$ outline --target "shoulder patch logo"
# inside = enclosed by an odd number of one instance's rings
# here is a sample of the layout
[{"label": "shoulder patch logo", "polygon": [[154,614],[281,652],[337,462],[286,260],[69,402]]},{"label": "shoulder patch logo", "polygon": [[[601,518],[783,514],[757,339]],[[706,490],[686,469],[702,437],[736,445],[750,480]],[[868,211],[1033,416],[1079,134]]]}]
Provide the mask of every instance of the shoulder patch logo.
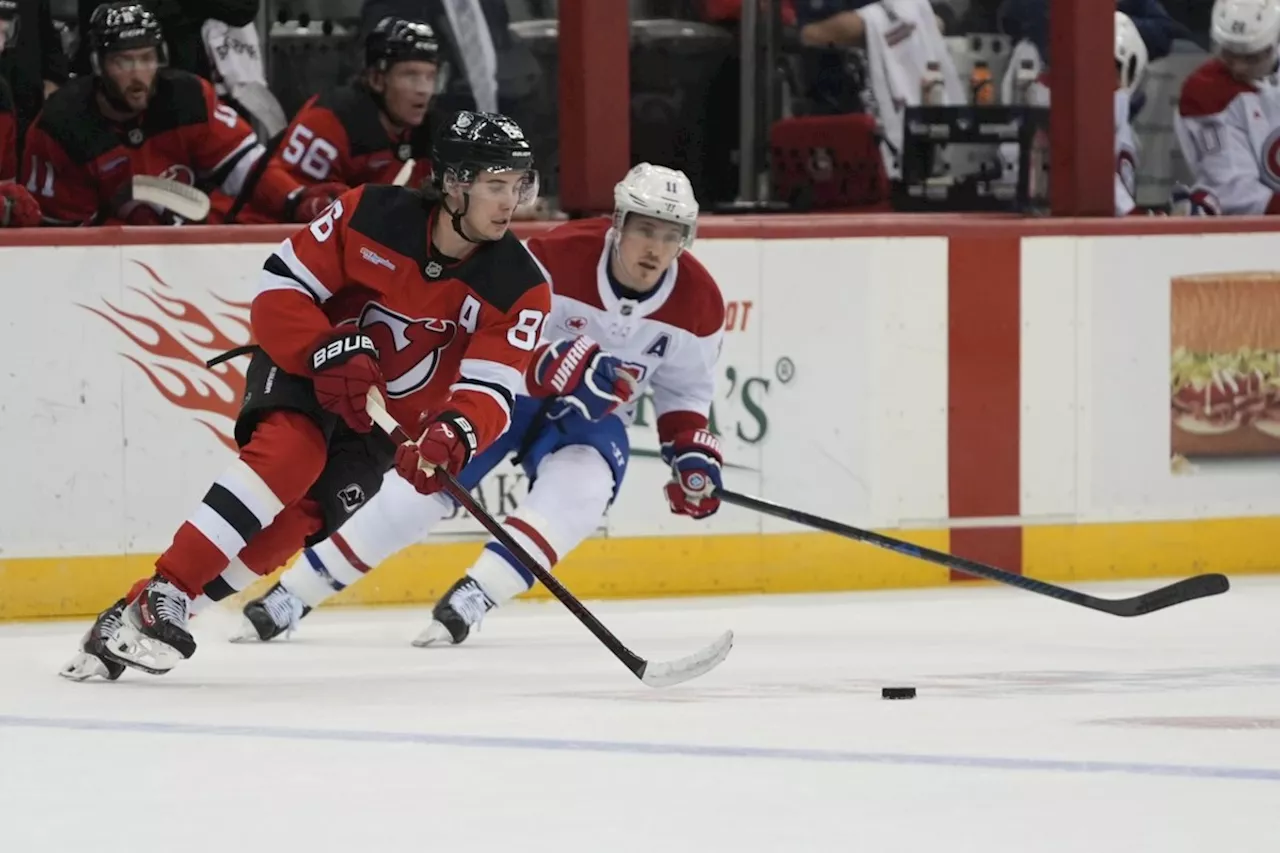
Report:
[{"label": "shoulder patch logo", "polygon": [[384,267],[389,270],[393,271],[397,270],[395,264],[367,247],[362,246],[360,249],[360,256],[366,261],[375,265]]},{"label": "shoulder patch logo", "polygon": [[664,332],[659,335],[643,352],[643,354],[662,358],[666,356],[667,350],[670,343],[670,336]]},{"label": "shoulder patch logo", "polygon": [[587,328],[588,322],[587,318],[580,316],[574,316],[567,318],[564,326],[569,330],[575,332],[580,332]]}]

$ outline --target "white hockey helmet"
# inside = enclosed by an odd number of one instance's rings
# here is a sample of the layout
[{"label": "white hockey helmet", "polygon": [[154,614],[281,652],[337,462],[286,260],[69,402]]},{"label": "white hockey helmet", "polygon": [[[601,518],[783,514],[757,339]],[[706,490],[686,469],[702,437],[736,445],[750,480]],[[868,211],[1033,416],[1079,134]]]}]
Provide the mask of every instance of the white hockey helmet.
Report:
[{"label": "white hockey helmet", "polygon": [[634,213],[677,224],[684,228],[684,236],[681,243],[682,249],[690,249],[695,239],[699,206],[688,177],[682,171],[643,162],[632,168],[615,187],[613,226],[620,234],[627,215]]},{"label": "white hockey helmet", "polygon": [[1120,87],[1124,89],[1131,95],[1139,88],[1145,73],[1149,59],[1148,49],[1132,19],[1118,10],[1115,14],[1115,35],[1114,56],[1119,75]]},{"label": "white hockey helmet", "polygon": [[1275,0],[1216,0],[1212,11],[1211,36],[1214,44],[1220,49],[1239,55],[1256,54],[1275,47],[1280,40],[1280,3]]}]

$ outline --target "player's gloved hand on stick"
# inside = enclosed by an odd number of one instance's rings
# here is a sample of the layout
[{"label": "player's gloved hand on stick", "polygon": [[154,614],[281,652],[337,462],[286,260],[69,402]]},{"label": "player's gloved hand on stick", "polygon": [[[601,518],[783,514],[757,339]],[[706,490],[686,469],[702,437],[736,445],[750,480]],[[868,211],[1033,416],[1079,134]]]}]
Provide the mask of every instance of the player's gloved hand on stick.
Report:
[{"label": "player's gloved hand on stick", "polygon": [[436,468],[443,468],[456,478],[477,450],[477,441],[474,429],[467,419],[456,413],[447,412],[432,420],[417,442],[407,442],[398,447],[395,456],[395,466],[398,473],[412,484],[418,492],[428,495],[441,490],[443,486],[441,478],[434,476]]},{"label": "player's gloved hand on stick", "polygon": [[558,397],[564,405],[573,408],[590,420],[597,421],[631,400],[638,387],[637,377],[632,369],[625,366],[621,360],[604,350],[591,337],[583,335],[573,339],[565,339],[543,345],[535,354],[526,375],[530,395],[540,397]]},{"label": "player's gloved hand on stick", "polygon": [[285,213],[289,221],[306,224],[314,219],[337,198],[350,189],[345,184],[334,182],[327,182],[297,189],[290,194],[286,202]]},{"label": "player's gloved hand on stick", "polygon": [[376,387],[385,397],[385,384],[377,361],[378,353],[370,337],[359,330],[339,332],[316,348],[311,354],[308,365],[317,400],[323,408],[338,415],[354,430],[361,433],[369,433],[374,425],[366,409],[369,390]]},{"label": "player's gloved hand on stick", "polygon": [[0,184],[0,227],[35,227],[41,224],[41,211],[38,203],[25,187],[15,183]]},{"label": "player's gloved hand on stick", "polygon": [[672,513],[700,519],[714,514],[719,508],[721,502],[713,493],[723,485],[721,470],[723,461],[718,440],[705,428],[678,433],[671,443],[662,445],[662,457],[672,466],[673,480],[664,487]]}]

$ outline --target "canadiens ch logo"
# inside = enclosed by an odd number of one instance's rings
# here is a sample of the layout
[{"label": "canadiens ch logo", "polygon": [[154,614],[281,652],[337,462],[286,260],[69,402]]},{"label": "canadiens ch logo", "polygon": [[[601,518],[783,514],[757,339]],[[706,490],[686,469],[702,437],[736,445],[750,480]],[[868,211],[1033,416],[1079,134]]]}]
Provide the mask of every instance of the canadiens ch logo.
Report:
[{"label": "canadiens ch logo", "polygon": [[1267,137],[1262,146],[1263,157],[1262,170],[1264,183],[1273,190],[1280,191],[1280,128],[1277,128]]},{"label": "canadiens ch logo", "polygon": [[379,353],[379,364],[385,377],[388,396],[399,399],[411,394],[427,385],[437,370],[442,352],[454,339],[458,328],[454,322],[434,318],[416,319],[401,315],[375,302],[368,302],[355,323],[371,337]]}]

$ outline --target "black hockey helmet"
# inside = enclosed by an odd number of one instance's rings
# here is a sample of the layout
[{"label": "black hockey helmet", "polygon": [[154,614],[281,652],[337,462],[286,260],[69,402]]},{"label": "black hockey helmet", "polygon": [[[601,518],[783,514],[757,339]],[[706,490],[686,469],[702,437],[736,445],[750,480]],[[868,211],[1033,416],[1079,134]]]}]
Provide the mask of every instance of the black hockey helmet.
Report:
[{"label": "black hockey helmet", "polygon": [[431,26],[426,23],[389,16],[382,18],[368,35],[365,42],[365,67],[385,71],[397,62],[410,61],[439,63],[439,43]]},{"label": "black hockey helmet", "polygon": [[533,173],[534,161],[532,148],[518,124],[506,115],[463,110],[458,112],[437,134],[433,144],[432,155],[433,179],[437,187],[443,189],[443,180],[448,173],[461,183],[471,183],[480,172],[488,170],[497,172],[520,170]]},{"label": "black hockey helmet", "polygon": [[114,2],[100,5],[92,12],[88,28],[88,36],[91,62],[95,72],[100,74],[103,59],[111,52],[150,47],[158,48],[161,65],[167,61],[165,44],[162,29],[154,13],[138,2]]},{"label": "black hockey helmet", "polygon": [[518,205],[533,203],[538,193],[538,180],[532,148],[518,124],[510,117],[499,114],[464,110],[458,112],[437,132],[432,149],[432,184],[441,195],[447,196],[451,188],[462,186],[464,202],[461,208],[450,212],[456,232],[471,242],[475,242],[463,232],[461,221],[470,203],[470,186],[483,171],[498,172],[518,171],[524,173],[518,192]]},{"label": "black hockey helmet", "polygon": [[16,43],[19,36],[20,17],[17,0],[0,0],[0,54],[13,47]]}]

